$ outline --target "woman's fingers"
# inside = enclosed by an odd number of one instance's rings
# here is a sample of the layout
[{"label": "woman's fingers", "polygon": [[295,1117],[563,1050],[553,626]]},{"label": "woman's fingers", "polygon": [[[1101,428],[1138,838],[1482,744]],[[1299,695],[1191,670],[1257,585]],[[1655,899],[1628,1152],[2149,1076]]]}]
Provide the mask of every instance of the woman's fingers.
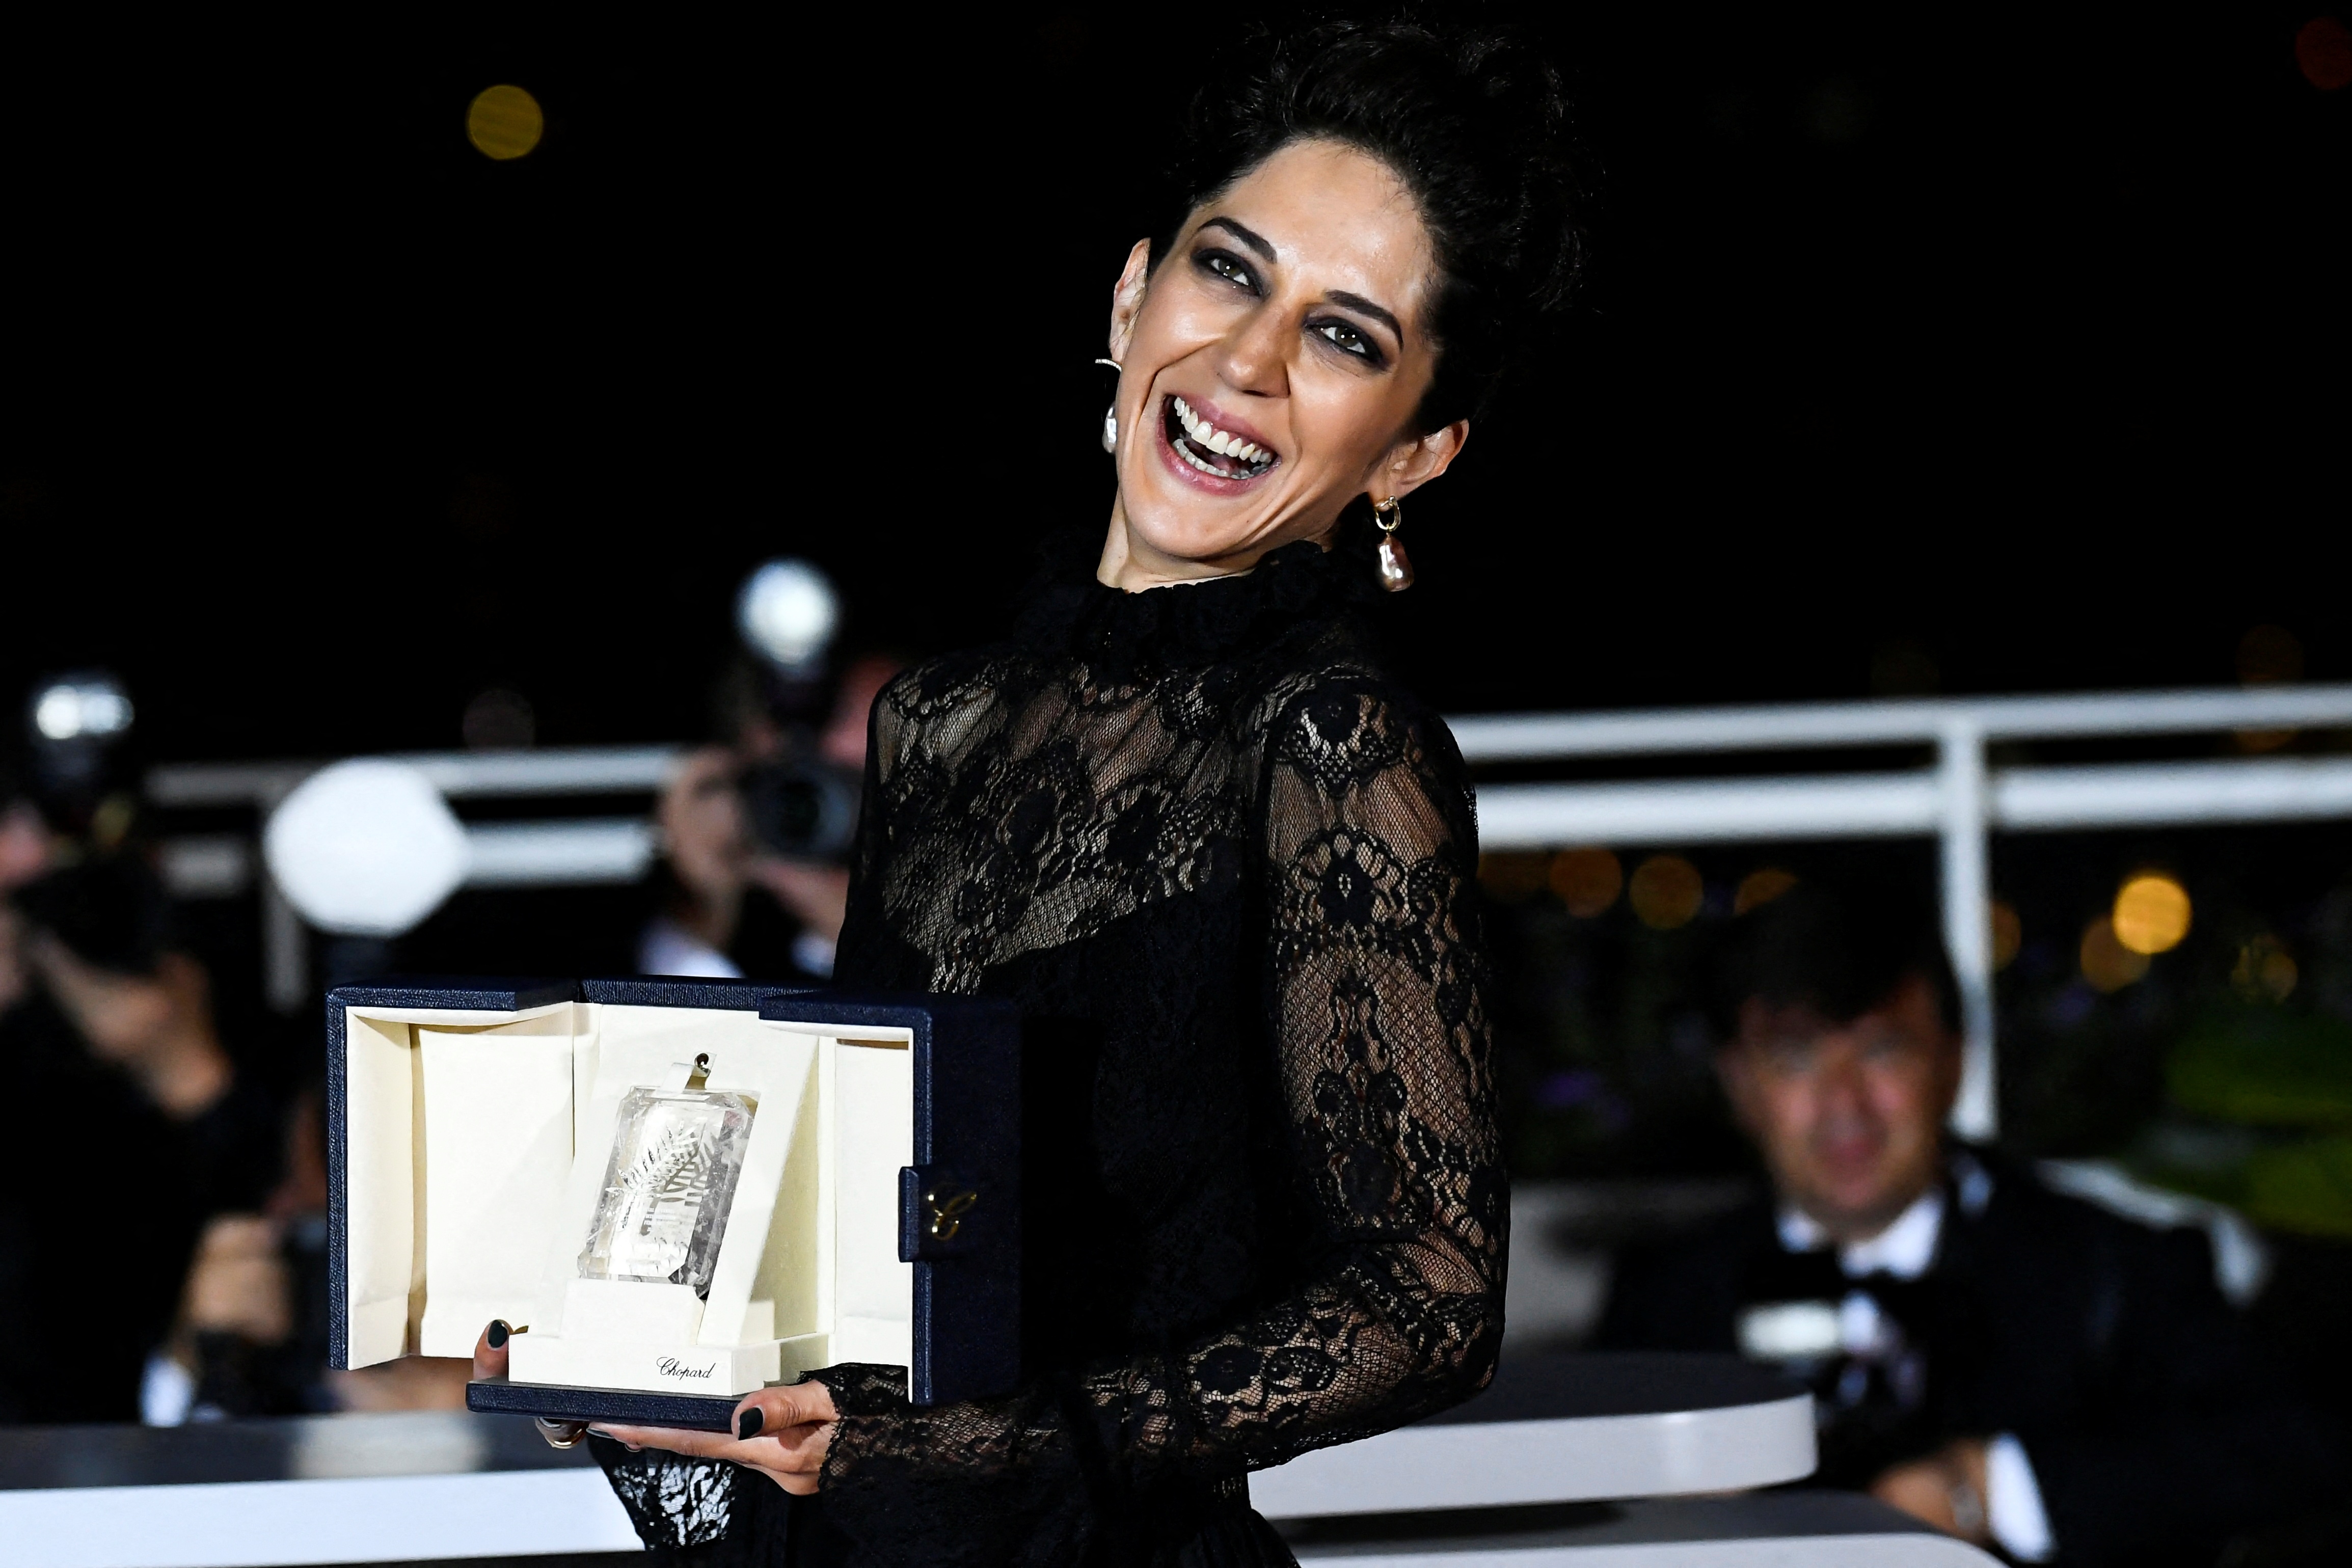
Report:
[{"label": "woman's fingers", "polygon": [[[509,1362],[509,1342],[514,1331],[502,1320],[492,1320],[477,1342],[472,1357],[472,1377],[478,1379],[507,1376]],[[541,1436],[551,1447],[565,1448],[576,1447],[586,1432],[585,1423],[540,1419],[534,1424]]]},{"label": "woman's fingers", "polygon": [[575,1421],[560,1421],[541,1417],[535,1419],[535,1427],[548,1446],[561,1449],[575,1447],[587,1435],[588,1428],[585,1423]]},{"label": "woman's fingers", "polygon": [[634,1449],[654,1447],[697,1458],[724,1458],[741,1463],[751,1462],[739,1452],[742,1446],[726,1434],[675,1428],[627,1426],[598,1421],[591,1429],[593,1434],[619,1442]]},{"label": "woman's fingers", "polygon": [[698,1458],[727,1460],[761,1471],[789,1492],[803,1495],[815,1491],[838,1416],[828,1390],[821,1384],[808,1384],[762,1390],[745,1397],[737,1407],[735,1431],[731,1434],[600,1424],[591,1430],[634,1448],[655,1447]]},{"label": "woman's fingers", "polygon": [[634,1448],[656,1447],[697,1458],[723,1459],[764,1469],[812,1473],[820,1468],[830,1436],[829,1423],[803,1423],[781,1428],[763,1430],[750,1439],[733,1437],[726,1434],[682,1429],[625,1426],[599,1422],[590,1431]]},{"label": "woman's fingers", "polygon": [[507,1376],[509,1358],[508,1345],[512,1331],[503,1320],[493,1320],[486,1328],[474,1348],[472,1361],[472,1376],[477,1379]]},{"label": "woman's fingers", "polygon": [[813,1423],[828,1423],[839,1417],[827,1388],[820,1383],[805,1382],[796,1384],[761,1389],[745,1396],[735,1409],[735,1430],[737,1437],[749,1440],[761,1433]]}]

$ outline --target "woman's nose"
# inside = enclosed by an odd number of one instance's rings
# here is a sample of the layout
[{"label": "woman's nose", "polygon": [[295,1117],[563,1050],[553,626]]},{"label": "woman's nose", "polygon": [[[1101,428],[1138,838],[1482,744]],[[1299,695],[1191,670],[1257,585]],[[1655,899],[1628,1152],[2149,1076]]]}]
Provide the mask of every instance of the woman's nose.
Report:
[{"label": "woman's nose", "polygon": [[1260,395],[1278,395],[1286,390],[1287,362],[1283,351],[1287,335],[1276,311],[1266,310],[1254,310],[1235,324],[1223,342],[1219,368],[1221,379],[1238,392]]}]

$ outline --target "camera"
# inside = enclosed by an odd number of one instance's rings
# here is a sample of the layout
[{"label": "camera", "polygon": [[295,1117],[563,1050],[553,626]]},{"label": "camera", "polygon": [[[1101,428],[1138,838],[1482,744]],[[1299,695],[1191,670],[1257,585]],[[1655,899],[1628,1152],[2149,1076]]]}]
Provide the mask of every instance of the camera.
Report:
[{"label": "camera", "polygon": [[849,771],[817,760],[793,757],[755,767],[743,776],[741,789],[749,826],[761,847],[791,859],[844,861],[854,839],[857,821],[862,781]]}]

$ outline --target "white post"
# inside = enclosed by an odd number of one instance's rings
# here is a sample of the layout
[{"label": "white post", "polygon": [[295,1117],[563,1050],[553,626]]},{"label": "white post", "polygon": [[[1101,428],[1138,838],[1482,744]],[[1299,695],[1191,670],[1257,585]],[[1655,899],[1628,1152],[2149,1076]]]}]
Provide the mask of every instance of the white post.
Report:
[{"label": "white post", "polygon": [[[262,866],[259,879],[263,921],[262,936],[265,996],[270,1007],[281,1014],[298,1014],[311,1001],[308,966],[308,933],[302,921],[268,870],[266,857],[256,854]],[[254,795],[265,834],[269,816],[307,773],[286,771],[267,779]]]},{"label": "white post", "polygon": [[1998,1131],[1985,754],[1982,724],[1972,717],[1955,716],[1942,723],[1939,742],[1941,905],[1944,937],[1959,988],[1964,1034],[1961,1083],[1948,1121],[1953,1132],[1974,1141],[1989,1141]]}]

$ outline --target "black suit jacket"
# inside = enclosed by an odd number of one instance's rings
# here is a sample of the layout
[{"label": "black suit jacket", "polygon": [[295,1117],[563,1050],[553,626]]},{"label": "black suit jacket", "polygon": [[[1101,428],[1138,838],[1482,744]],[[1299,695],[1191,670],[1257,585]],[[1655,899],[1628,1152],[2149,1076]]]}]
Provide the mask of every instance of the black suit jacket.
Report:
[{"label": "black suit jacket", "polygon": [[[1936,1260],[1921,1281],[1892,1287],[1927,1366],[1927,1394],[1906,1421],[1879,1421],[1851,1441],[1824,1430],[1824,1458],[1843,1454],[1847,1484],[1858,1484],[1873,1464],[1897,1462],[1957,1437],[2015,1434],[2030,1458],[2063,1563],[2211,1563],[2229,1537],[2337,1497],[2345,1480],[2342,1454],[2331,1427],[2280,1384],[2215,1287],[2208,1242],[2195,1229],[2152,1230],[2046,1188],[2026,1168],[1972,1152],[1981,1178],[1950,1187]],[[1788,1297],[1793,1260],[1780,1244],[1771,1204],[1759,1200],[1678,1245],[1623,1258],[1600,1338],[1619,1348],[1736,1351],[1742,1308]]]}]

